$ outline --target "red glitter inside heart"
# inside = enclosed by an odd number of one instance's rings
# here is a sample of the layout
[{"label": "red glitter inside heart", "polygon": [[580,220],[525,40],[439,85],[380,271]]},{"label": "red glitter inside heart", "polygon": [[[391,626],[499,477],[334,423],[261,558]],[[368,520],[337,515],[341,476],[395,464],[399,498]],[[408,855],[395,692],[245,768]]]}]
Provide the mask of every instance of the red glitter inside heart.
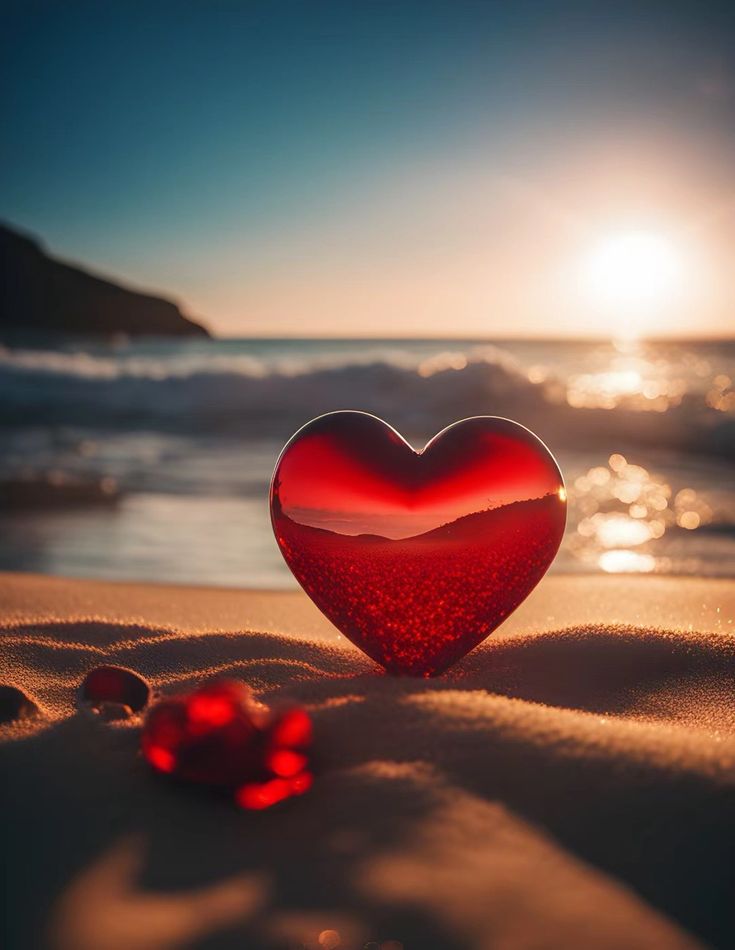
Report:
[{"label": "red glitter inside heart", "polygon": [[184,781],[229,790],[242,807],[253,809],[266,808],[284,799],[307,791],[312,781],[308,759],[308,751],[312,738],[311,720],[305,710],[294,708],[274,713],[256,703],[249,689],[241,682],[219,679],[192,692],[161,701],[152,708],[145,722],[141,743],[143,755],[154,770]]},{"label": "red glitter inside heart", "polygon": [[336,412],[318,418],[299,431],[285,447],[276,466],[271,489],[271,515],[276,538],[289,567],[314,602],[349,639],[389,671],[417,675],[441,673],[489,635],[527,596],[550,566],[562,538],[566,516],[566,495],[558,466],[542,442],[527,429],[506,419],[479,416],[448,427],[417,453],[397,432],[376,417],[360,412]]}]

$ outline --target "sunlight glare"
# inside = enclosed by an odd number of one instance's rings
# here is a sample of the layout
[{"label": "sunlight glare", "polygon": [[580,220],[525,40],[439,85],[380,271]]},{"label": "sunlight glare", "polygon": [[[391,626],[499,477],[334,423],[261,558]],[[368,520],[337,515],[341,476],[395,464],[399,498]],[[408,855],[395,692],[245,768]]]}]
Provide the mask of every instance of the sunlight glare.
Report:
[{"label": "sunlight glare", "polygon": [[609,550],[600,555],[598,562],[601,569],[607,573],[647,573],[655,570],[656,564],[655,559],[652,555],[621,549],[616,550]]},{"label": "sunlight glare", "polygon": [[582,274],[584,287],[591,301],[599,305],[610,307],[627,314],[660,306],[670,301],[679,289],[682,269],[681,255],[676,246],[665,236],[650,232],[630,232],[607,237],[594,247],[583,262]]}]

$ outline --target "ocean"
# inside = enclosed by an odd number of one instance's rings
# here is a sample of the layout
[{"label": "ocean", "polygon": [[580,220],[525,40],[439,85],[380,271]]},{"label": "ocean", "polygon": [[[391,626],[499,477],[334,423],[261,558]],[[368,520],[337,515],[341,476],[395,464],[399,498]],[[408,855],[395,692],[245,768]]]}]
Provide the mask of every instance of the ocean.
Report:
[{"label": "ocean", "polygon": [[637,343],[441,340],[178,340],[174,342],[69,343],[44,349],[0,348],[0,569],[99,578],[284,589],[296,586],[272,537],[267,504],[268,481],[282,445],[300,426],[321,413],[346,408],[373,412],[397,428],[417,448],[450,422],[473,415],[501,415],[523,423],[544,440],[560,463],[568,490],[569,514],[566,535],[552,571],[735,576],[735,342]]}]

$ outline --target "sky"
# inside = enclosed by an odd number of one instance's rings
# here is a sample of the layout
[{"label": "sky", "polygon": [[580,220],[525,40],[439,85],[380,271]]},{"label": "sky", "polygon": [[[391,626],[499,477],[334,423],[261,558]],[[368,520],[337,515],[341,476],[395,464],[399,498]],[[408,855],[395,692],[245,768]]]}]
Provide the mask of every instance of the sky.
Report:
[{"label": "sky", "polygon": [[230,336],[608,336],[631,331],[661,335],[732,335],[735,283],[731,280],[735,208],[735,12],[729,3],[518,1],[511,3],[308,2],[46,3],[5,1],[0,12],[0,219],[38,236],[51,252],[138,287],[164,292],[219,334]]}]

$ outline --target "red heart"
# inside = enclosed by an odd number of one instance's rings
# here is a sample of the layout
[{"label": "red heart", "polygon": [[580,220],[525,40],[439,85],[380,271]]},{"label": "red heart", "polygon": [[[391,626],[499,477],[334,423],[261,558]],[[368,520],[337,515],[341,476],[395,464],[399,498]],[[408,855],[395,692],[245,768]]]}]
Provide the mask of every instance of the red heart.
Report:
[{"label": "red heart", "polygon": [[444,671],[487,637],[526,597],[546,572],[559,547],[566,520],[566,495],[560,470],[546,446],[524,426],[498,417],[476,417],[452,424],[436,436],[418,453],[393,429],[375,416],[346,410],[321,416],[300,429],[286,445],[276,465],[271,488],[271,517],[278,544],[295,577],[323,613],[357,646],[391,672],[429,676]]}]

